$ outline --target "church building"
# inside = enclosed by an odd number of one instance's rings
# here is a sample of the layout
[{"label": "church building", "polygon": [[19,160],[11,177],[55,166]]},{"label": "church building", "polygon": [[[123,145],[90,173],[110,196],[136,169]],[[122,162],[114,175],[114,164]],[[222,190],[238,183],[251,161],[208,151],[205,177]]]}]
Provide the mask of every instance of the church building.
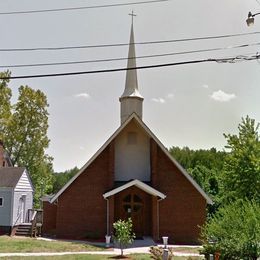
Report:
[{"label": "church building", "polygon": [[133,25],[132,23],[130,38],[125,88],[123,94],[119,99],[121,108],[121,125],[105,143],[68,183],[55,195],[44,200],[43,205],[44,214],[43,229],[44,233],[54,235],[58,237],[78,239],[97,238],[102,238],[113,233],[113,223],[119,219],[126,219],[131,217],[136,237],[150,236],[157,241],[163,236],[168,236],[171,243],[185,243],[193,244],[198,243],[200,228],[206,220],[206,205],[213,202],[202,189],[172,156],[164,146],[143,121],[142,116],[143,98],[138,89],[138,84],[136,66]]}]

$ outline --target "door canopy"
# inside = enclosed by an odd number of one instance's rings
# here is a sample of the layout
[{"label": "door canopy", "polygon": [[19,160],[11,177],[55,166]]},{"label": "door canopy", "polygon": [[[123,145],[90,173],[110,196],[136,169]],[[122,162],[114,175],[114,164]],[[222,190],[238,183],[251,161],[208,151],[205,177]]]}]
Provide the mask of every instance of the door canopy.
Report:
[{"label": "door canopy", "polygon": [[147,193],[152,195],[155,196],[160,197],[158,198],[165,199],[166,197],[166,195],[162,193],[148,185],[143,182],[139,181],[140,180],[135,179],[123,185],[108,192],[102,195],[106,200],[107,198],[116,194],[130,187],[135,186],[139,188]]}]

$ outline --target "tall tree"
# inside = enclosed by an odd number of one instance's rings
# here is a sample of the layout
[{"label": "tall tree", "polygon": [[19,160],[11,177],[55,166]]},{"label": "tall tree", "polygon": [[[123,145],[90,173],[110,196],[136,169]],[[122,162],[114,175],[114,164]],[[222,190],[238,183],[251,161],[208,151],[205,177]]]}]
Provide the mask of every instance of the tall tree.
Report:
[{"label": "tall tree", "polygon": [[49,144],[49,140],[47,136],[48,124],[48,113],[47,109],[48,105],[46,96],[39,90],[34,90],[26,86],[21,86],[19,89],[19,95],[17,103],[14,106],[14,111],[8,127],[9,132],[8,134],[9,138],[5,142],[8,152],[10,153],[11,159],[14,165],[23,165],[29,167],[44,157],[44,153]]},{"label": "tall tree", "polygon": [[239,132],[238,135],[225,134],[224,136],[227,140],[227,144],[226,148],[230,150],[230,152],[227,156],[224,166],[223,177],[222,184],[223,182],[223,197],[229,201],[240,199],[245,199],[245,198],[250,200],[254,199],[260,203],[260,145],[258,129],[260,123],[256,124],[255,120],[248,117],[242,119],[242,123],[239,124],[238,128]]},{"label": "tall tree", "polygon": [[26,167],[32,179],[35,189],[35,200],[36,206],[39,206],[39,199],[42,193],[49,192],[52,188],[52,158],[46,154],[46,150],[49,144],[49,140],[47,136],[48,124],[48,107],[47,98],[44,93],[39,90],[35,90],[27,86],[21,86],[19,89],[19,94],[17,102],[11,108],[10,100],[12,93],[10,89],[7,85],[8,81],[1,81],[0,85],[3,91],[0,95],[3,99],[1,101],[0,119],[6,123],[2,124],[1,135],[5,145],[5,148],[9,154],[12,161],[15,166],[22,166]]},{"label": "tall tree", "polygon": [[[3,139],[4,135],[6,135],[6,129],[9,122],[9,120],[11,116],[11,102],[10,100],[12,95],[11,90],[12,89],[8,88],[8,84],[9,80],[3,80],[1,81],[0,82],[0,126],[0,139]],[[2,77],[6,77],[10,76],[10,72],[6,71],[8,72],[0,72],[0,76]]]}]

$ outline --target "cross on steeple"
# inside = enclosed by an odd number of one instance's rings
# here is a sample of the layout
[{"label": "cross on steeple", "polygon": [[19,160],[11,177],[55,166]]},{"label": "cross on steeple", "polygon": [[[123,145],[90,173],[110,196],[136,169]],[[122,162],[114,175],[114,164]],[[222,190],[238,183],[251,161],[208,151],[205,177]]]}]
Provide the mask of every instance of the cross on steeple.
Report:
[{"label": "cross on steeple", "polygon": [[127,15],[130,15],[132,18],[132,25],[133,23],[133,18],[138,15],[134,14],[134,13],[133,9],[132,12],[129,14]]},{"label": "cross on steeple", "polygon": [[135,47],[133,21],[133,17],[136,16],[133,11],[128,15],[132,16],[132,22],[131,29],[129,46],[128,55],[127,70],[126,75],[125,88],[123,93],[119,99],[120,100],[121,114],[121,124],[123,124],[134,112],[141,120],[142,118],[142,108],[143,98],[138,89],[138,82],[137,77],[136,62]]}]

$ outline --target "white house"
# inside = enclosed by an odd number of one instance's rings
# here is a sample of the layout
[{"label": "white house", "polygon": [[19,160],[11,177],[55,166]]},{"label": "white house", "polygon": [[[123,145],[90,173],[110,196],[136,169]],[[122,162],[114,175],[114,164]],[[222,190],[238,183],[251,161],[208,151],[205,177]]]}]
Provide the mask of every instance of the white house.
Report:
[{"label": "white house", "polygon": [[[29,222],[29,209],[33,209],[33,187],[29,175],[27,171],[24,167],[9,167],[10,164],[4,163],[0,165],[0,233],[11,233],[13,227],[18,226],[23,223]],[[0,158],[4,158],[3,153],[2,141],[0,144],[0,154],[2,151],[2,155],[0,155]]]}]

